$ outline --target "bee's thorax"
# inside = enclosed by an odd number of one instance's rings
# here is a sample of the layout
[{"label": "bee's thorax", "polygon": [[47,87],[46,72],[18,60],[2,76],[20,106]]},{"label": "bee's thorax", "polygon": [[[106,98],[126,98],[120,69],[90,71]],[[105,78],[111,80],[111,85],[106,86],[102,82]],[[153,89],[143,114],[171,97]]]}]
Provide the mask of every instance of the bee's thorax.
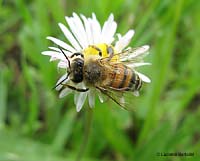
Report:
[{"label": "bee's thorax", "polygon": [[98,62],[94,61],[91,61],[87,63],[84,67],[84,79],[87,84],[92,85],[98,84],[98,83],[102,81],[103,71],[104,70],[100,64]]}]

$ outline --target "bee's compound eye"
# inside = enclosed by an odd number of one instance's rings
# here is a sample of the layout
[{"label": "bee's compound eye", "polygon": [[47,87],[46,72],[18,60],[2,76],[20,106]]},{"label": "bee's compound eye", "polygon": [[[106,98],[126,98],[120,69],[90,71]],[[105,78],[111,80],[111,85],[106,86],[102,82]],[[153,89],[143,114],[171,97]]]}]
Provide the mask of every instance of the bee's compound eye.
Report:
[{"label": "bee's compound eye", "polygon": [[114,53],[114,51],[112,47],[110,46],[108,47],[107,48],[107,52],[109,55],[113,55]]}]

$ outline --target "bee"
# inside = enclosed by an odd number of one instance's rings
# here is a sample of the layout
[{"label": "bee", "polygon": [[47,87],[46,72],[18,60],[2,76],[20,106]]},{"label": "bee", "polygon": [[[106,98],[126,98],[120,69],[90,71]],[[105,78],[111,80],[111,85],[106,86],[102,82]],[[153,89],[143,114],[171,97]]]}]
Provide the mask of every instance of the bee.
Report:
[{"label": "bee", "polygon": [[[118,93],[123,93],[128,91],[134,93],[138,96],[138,92],[142,86],[142,80],[138,74],[135,70],[128,66],[128,62],[132,62],[136,60],[146,49],[140,48],[135,48],[137,49],[130,48],[121,52],[117,54],[113,46],[105,44],[99,44],[97,45],[92,45],[87,48],[81,53],[75,53],[69,58],[67,57],[62,49],[60,49],[65,56],[67,60],[69,65],[69,69],[67,77],[57,85],[63,85],[63,88],[69,88],[80,92],[84,92],[88,91],[90,87],[95,88],[110,98],[119,105],[123,107],[124,106],[120,101]],[[74,84],[82,83],[83,81],[87,88],[77,88],[69,83],[62,83],[69,78]],[[126,61],[122,62],[120,58],[123,58],[126,57]],[[136,56],[131,56],[134,54]]]}]

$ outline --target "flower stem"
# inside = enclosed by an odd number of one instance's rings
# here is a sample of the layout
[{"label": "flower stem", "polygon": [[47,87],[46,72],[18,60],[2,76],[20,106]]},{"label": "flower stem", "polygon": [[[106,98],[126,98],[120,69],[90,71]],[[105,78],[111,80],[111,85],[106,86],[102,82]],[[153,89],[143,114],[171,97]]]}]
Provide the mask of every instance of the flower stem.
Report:
[{"label": "flower stem", "polygon": [[85,114],[85,118],[86,116],[85,121],[85,125],[84,129],[85,127],[84,134],[82,144],[81,143],[80,148],[77,155],[76,160],[76,161],[80,161],[82,158],[87,145],[90,133],[91,126],[92,124],[92,120],[93,110],[90,108],[88,108],[86,113]]}]

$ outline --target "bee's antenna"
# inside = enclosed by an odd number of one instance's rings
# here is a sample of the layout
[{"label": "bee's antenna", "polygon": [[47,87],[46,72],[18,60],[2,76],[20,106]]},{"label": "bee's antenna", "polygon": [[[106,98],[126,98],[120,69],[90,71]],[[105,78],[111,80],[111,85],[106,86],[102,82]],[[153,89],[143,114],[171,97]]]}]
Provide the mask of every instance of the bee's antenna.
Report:
[{"label": "bee's antenna", "polygon": [[67,56],[62,49],[62,47],[61,49],[58,45],[58,47],[61,51],[62,53],[65,57],[68,62],[69,66],[70,70],[71,69],[70,62],[69,58]]},{"label": "bee's antenna", "polygon": [[[71,69],[70,62],[69,58],[67,56],[64,52],[61,47],[58,46],[58,47],[61,51],[61,52],[65,57],[68,62],[69,68],[70,69]],[[70,71],[69,71],[66,77],[67,78],[65,78],[55,86],[51,89],[54,89],[60,85],[66,80],[68,79],[68,78],[71,73]]]}]

